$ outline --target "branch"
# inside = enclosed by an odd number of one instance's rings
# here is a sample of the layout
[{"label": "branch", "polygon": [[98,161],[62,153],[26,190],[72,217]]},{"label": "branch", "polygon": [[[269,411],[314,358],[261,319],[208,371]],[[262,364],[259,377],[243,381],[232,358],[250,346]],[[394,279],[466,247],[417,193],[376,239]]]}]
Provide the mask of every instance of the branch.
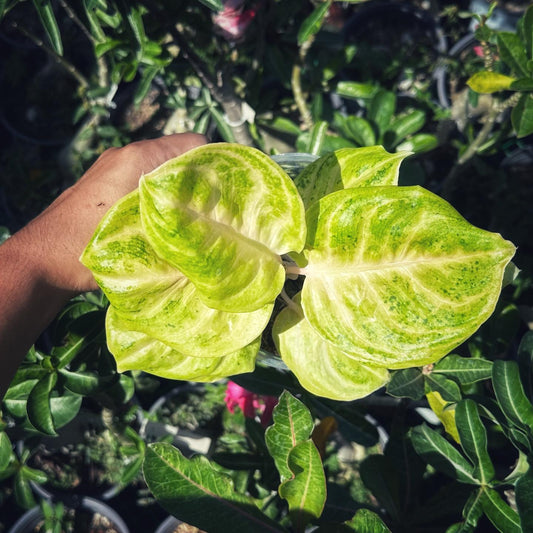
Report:
[{"label": "branch", "polygon": [[312,116],[307,106],[306,98],[302,89],[301,79],[301,75],[307,54],[314,41],[314,36],[310,36],[300,47],[298,61],[294,63],[292,70],[291,81],[291,86],[296,104],[300,114],[303,129],[308,130],[312,128],[313,124]]}]

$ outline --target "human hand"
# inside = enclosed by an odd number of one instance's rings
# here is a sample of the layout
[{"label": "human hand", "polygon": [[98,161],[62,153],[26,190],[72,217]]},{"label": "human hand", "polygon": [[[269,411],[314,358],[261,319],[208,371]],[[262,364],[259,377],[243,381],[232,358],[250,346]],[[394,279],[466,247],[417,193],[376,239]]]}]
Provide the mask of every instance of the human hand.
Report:
[{"label": "human hand", "polygon": [[98,288],[90,271],[79,262],[79,257],[89,241],[102,217],[114,203],[137,187],[140,177],[164,163],[164,162],[206,142],[203,136],[195,134],[176,134],[152,140],[139,141],[120,148],[112,148],[105,151],[75,185],[66,190],[40,215],[16,235],[19,245],[37,270],[36,275],[48,285],[71,295]]}]

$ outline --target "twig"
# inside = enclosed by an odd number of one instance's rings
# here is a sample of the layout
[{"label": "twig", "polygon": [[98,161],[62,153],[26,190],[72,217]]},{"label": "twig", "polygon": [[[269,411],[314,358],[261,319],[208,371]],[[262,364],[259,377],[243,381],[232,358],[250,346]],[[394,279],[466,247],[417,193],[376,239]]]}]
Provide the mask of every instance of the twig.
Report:
[{"label": "twig", "polygon": [[313,121],[311,113],[308,109],[301,82],[301,76],[306,57],[309,50],[314,41],[314,36],[310,36],[300,47],[299,52],[298,61],[294,63],[291,76],[291,86],[296,104],[298,108],[300,115],[303,129],[307,130],[311,129],[313,125]]}]

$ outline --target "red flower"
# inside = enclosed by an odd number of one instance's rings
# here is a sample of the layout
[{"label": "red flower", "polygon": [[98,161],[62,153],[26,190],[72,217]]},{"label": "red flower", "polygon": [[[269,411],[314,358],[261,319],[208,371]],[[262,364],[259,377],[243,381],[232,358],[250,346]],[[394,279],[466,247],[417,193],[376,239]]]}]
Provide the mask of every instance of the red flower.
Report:
[{"label": "red flower", "polygon": [[272,412],[278,401],[278,398],[273,396],[258,395],[245,389],[232,381],[228,382],[224,400],[229,411],[233,414],[237,406],[241,409],[245,417],[250,418],[255,418],[257,414],[261,415],[260,419],[262,426],[267,426],[272,417]]},{"label": "red flower", "polygon": [[244,0],[224,0],[224,9],[219,13],[213,16],[213,22],[223,36],[230,41],[238,41],[242,39],[247,29],[257,12],[256,6],[249,9],[244,9]]}]

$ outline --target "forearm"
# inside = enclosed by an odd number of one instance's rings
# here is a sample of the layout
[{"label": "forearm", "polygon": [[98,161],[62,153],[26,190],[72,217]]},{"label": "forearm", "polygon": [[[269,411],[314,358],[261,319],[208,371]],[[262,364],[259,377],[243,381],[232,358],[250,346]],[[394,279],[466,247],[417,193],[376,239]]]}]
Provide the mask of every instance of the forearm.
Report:
[{"label": "forearm", "polygon": [[[67,291],[50,285],[44,278],[39,263],[43,258],[31,256],[35,248],[34,243],[29,242],[29,232],[24,230],[8,239],[0,248],[0,316],[0,398],[3,397],[18,367],[29,349],[41,333],[73,294]],[[37,237],[37,233],[31,237]]]}]

